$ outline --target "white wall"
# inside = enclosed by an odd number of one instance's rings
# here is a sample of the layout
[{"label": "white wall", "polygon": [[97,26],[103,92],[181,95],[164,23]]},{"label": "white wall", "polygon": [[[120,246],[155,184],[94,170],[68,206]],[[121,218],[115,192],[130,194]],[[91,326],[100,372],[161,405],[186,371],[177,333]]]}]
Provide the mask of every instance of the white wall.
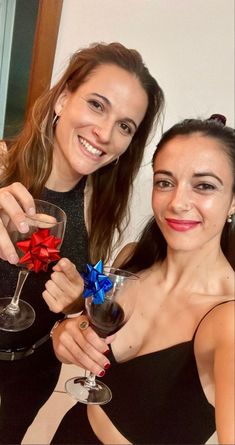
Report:
[{"label": "white wall", "polygon": [[[138,49],[151,72],[156,78],[165,92],[166,100],[166,108],[164,130],[184,117],[208,117],[213,113],[221,113],[227,116],[228,125],[234,126],[234,0],[72,0],[64,0],[53,74],[53,83],[63,70],[71,54],[79,48],[95,41],[102,41],[106,42],[119,41],[129,47]],[[150,199],[152,183],[150,161],[154,146],[159,137],[159,132],[147,149],[144,162],[137,180],[131,209],[132,217],[130,231],[125,240],[132,239],[139,231],[147,215],[151,215]]]}]

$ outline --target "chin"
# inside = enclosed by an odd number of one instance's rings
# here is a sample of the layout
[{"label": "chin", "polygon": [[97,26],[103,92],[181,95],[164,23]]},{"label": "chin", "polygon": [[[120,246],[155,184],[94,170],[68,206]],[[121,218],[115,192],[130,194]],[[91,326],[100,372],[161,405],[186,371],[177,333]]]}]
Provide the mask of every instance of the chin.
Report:
[{"label": "chin", "polygon": [[85,176],[89,175],[93,173],[98,170],[98,169],[102,167],[101,165],[93,166],[93,167],[86,165],[82,165],[80,162],[74,169],[78,175]]}]

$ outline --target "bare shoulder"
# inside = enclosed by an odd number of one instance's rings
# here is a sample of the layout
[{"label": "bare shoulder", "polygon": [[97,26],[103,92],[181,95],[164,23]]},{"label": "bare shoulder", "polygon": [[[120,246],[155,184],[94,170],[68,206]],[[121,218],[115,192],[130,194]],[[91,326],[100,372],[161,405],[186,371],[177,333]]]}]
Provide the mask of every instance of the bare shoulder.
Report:
[{"label": "bare shoulder", "polygon": [[213,331],[215,342],[215,346],[228,345],[232,342],[234,345],[235,321],[235,300],[231,300],[223,303],[218,306],[212,311],[211,315],[212,319],[211,321],[213,325]]},{"label": "bare shoulder", "polygon": [[209,311],[200,324],[195,339],[195,354],[199,375],[203,389],[208,400],[211,404],[215,406],[216,418],[216,427],[218,438],[218,442],[222,444],[234,444],[234,373],[235,371],[234,366],[235,362],[234,357],[235,323],[235,301],[231,299],[227,302],[223,300],[222,304],[218,304]]},{"label": "bare shoulder", "polygon": [[119,267],[119,266],[130,258],[137,244],[136,242],[131,242],[124,246],[115,259],[113,265],[115,267]]},{"label": "bare shoulder", "polygon": [[4,140],[0,140],[0,154],[3,153],[5,153],[7,151],[7,147],[5,141]]},{"label": "bare shoulder", "polygon": [[228,301],[224,301],[219,304],[212,309],[204,318],[200,324],[196,335],[195,342],[196,346],[200,348],[207,348],[215,350],[215,349],[228,346],[232,344],[234,345],[235,335],[235,299],[229,299]]}]

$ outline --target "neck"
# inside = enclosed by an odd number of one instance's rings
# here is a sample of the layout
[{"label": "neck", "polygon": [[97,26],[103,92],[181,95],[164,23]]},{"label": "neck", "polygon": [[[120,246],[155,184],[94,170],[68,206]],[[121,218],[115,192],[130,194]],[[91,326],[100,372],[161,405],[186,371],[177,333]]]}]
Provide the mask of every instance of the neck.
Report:
[{"label": "neck", "polygon": [[48,179],[46,183],[46,187],[53,191],[64,192],[68,191],[74,188],[79,181],[83,178],[83,175],[72,169],[60,153],[55,146],[53,154],[53,159],[52,170]]},{"label": "neck", "polygon": [[65,175],[63,176],[62,174],[58,175],[59,174],[55,174],[54,175],[53,170],[45,184],[48,189],[59,192],[66,192],[74,188],[82,178],[82,174],[79,178],[77,176],[76,178],[68,177]]},{"label": "neck", "polygon": [[163,276],[161,277],[170,289],[182,289],[187,290],[191,293],[211,294],[220,292],[222,281],[223,283],[225,278],[225,273],[231,275],[231,268],[220,247],[212,249],[205,249],[184,253],[186,252],[176,252],[168,248],[167,256],[161,267]]}]

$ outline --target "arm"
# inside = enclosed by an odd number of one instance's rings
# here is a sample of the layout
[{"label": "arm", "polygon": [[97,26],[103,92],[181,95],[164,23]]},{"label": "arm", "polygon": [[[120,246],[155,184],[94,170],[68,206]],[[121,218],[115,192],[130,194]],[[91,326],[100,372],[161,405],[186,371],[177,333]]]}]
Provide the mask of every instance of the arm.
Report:
[{"label": "arm", "polygon": [[[82,278],[75,266],[68,258],[64,258],[59,260],[57,264],[53,268],[53,272],[50,278],[45,285],[45,290],[42,295],[51,311],[58,313],[59,312],[63,312],[66,314],[77,313],[84,309],[84,300],[82,296],[84,285]],[[116,258],[113,264],[113,267],[117,267],[125,261],[131,254],[135,246],[135,243],[130,243],[124,247]]]},{"label": "arm", "polygon": [[219,307],[215,314],[213,334],[215,339],[214,362],[215,397],[216,426],[219,443],[222,444],[231,445],[235,443],[235,432],[234,427],[235,409],[235,385],[234,387],[235,371],[234,341],[235,333],[235,306],[233,301]]},{"label": "arm", "polygon": [[[107,345],[114,339],[114,335],[105,339],[100,339],[94,331],[90,327],[84,331],[79,330],[79,324],[84,316],[73,318],[69,318],[58,325],[53,331],[52,339],[55,353],[59,360],[65,363],[72,363],[88,369],[97,374],[101,371],[103,366],[109,362],[103,354],[108,349]],[[76,306],[76,301],[83,292],[83,280],[73,264],[67,259],[61,259],[54,267],[54,272],[51,276],[51,278],[46,284],[46,289],[43,294],[44,298],[51,310],[58,312],[62,310],[67,313]],[[133,243],[126,246],[119,254],[114,263],[114,267],[118,267],[131,253],[135,245]]]},{"label": "arm", "polygon": [[[51,332],[51,336],[55,353],[58,359],[64,363],[72,363],[81,367],[89,370],[97,375],[104,370],[104,366],[109,362],[104,354],[108,349],[108,344],[112,337],[105,339],[100,339],[90,326],[85,330],[81,330],[79,326],[81,322],[88,319],[83,315],[65,319],[61,322],[57,323]],[[43,293],[43,297],[51,310],[55,312],[63,311],[69,313],[73,312],[73,308],[77,312],[76,302],[82,300],[83,303],[82,293],[84,288],[84,283],[82,278],[76,269],[75,265],[66,258],[63,258],[53,267],[54,271],[51,276],[51,278],[46,284],[46,289]]]}]

